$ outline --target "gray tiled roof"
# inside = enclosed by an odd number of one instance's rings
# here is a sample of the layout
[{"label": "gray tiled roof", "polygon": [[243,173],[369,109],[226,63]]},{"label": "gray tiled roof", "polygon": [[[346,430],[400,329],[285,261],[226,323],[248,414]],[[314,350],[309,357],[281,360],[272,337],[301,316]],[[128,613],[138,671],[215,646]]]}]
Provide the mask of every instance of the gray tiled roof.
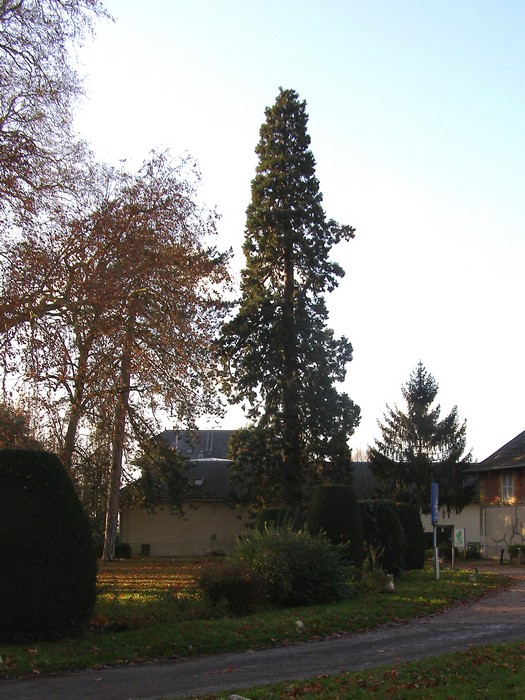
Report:
[{"label": "gray tiled roof", "polygon": [[187,498],[191,500],[225,500],[232,495],[232,489],[229,476],[229,467],[231,463],[229,460],[210,458],[212,459],[197,459],[189,461],[188,466],[189,488]]},{"label": "gray tiled roof", "polygon": [[180,454],[188,460],[189,491],[187,497],[191,500],[226,500],[232,493],[229,475],[229,469],[231,461],[227,459],[229,448],[229,440],[233,430],[211,430],[180,431],[174,430],[166,430],[160,436],[173,448],[178,450]]},{"label": "gray tiled roof", "polygon": [[495,470],[525,467],[525,430],[484,460],[466,470],[469,472],[481,472]]},{"label": "gray tiled roof", "polygon": [[163,438],[169,446],[178,450],[181,455],[189,459],[204,459],[209,458],[224,459],[228,459],[229,441],[233,430],[200,430],[190,431],[166,430],[158,436]]},{"label": "gray tiled roof", "polygon": [[[189,460],[188,467],[190,479],[190,492],[187,498],[194,499],[224,499],[231,495],[231,486],[229,476],[229,466],[232,462],[227,459],[228,455],[229,440],[234,430],[208,430],[188,431],[166,430],[158,436],[166,441],[169,446],[179,451],[181,455]],[[370,469],[369,462],[353,462],[353,487],[358,499],[370,498],[375,484],[375,480]]]}]

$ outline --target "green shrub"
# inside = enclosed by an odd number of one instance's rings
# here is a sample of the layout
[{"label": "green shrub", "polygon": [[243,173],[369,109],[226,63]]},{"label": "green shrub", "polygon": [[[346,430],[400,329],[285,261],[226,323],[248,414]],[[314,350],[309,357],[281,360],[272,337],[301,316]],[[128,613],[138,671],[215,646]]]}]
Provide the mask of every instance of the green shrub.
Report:
[{"label": "green shrub", "polygon": [[521,555],[525,555],[525,544],[512,544],[507,547],[507,551],[509,554],[509,556],[514,558],[519,556],[521,553]]},{"label": "green shrub", "polygon": [[387,584],[387,575],[383,569],[379,568],[374,568],[362,571],[362,575],[359,583],[360,590],[364,592],[373,592],[384,591]]},{"label": "green shrub", "polygon": [[396,577],[400,576],[404,568],[405,539],[403,529],[394,502],[383,500],[368,500],[359,502],[360,504],[365,545],[368,551],[375,559],[375,564]]},{"label": "green shrub", "polygon": [[405,540],[404,566],[405,570],[410,570],[423,569],[425,561],[425,539],[424,530],[418,510],[413,505],[406,503],[396,503],[396,510],[403,529]]},{"label": "green shrub", "polygon": [[360,508],[352,486],[335,485],[333,486],[319,486],[314,489],[309,504],[307,522],[307,528],[310,533],[315,534],[324,531],[329,540],[334,544],[345,544],[349,560],[356,566],[361,566],[364,554],[363,537]]},{"label": "green shrub", "polygon": [[272,604],[280,606],[290,606],[305,605],[341,600],[349,595],[351,591],[348,581],[349,568],[344,556],[344,548],[333,546],[324,535],[312,535],[304,531],[294,531],[290,529],[280,529],[268,528],[262,532],[255,531],[249,536],[239,538],[235,560],[262,575],[265,581],[269,599]]},{"label": "green shrub", "polygon": [[212,606],[216,607],[222,605],[226,606],[226,612],[233,615],[241,615],[253,613],[264,608],[266,601],[266,588],[263,576],[243,565],[230,562],[225,562],[218,564],[211,564],[202,571],[197,582],[205,597]]},{"label": "green shrub", "polygon": [[0,449],[0,596],[2,611],[0,618],[0,640],[5,641],[19,641],[79,634],[88,623],[95,605],[97,568],[90,525],[68,475],[55,455],[44,452]]}]

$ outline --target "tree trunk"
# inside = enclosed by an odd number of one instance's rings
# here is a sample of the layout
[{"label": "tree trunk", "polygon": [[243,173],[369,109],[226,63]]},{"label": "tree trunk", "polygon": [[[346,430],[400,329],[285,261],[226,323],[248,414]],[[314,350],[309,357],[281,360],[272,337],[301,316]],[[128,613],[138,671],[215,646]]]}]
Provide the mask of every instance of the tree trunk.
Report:
[{"label": "tree trunk", "polygon": [[77,431],[81,416],[79,403],[75,400],[70,410],[68,424],[63,446],[60,455],[62,463],[70,475],[72,475],[72,471],[73,455],[75,450]]},{"label": "tree trunk", "polygon": [[79,343],[80,351],[79,356],[78,367],[69,415],[68,424],[63,446],[60,454],[61,460],[69,474],[72,475],[73,457],[75,451],[78,428],[82,413],[88,367],[88,361],[93,341],[91,336],[88,336],[88,340],[83,343]]},{"label": "tree trunk", "polygon": [[131,377],[131,344],[133,332],[133,317],[128,327],[121,362],[121,386],[115,409],[112,445],[112,457],[106,513],[104,543],[102,559],[106,561],[113,561],[115,557],[115,550],[117,535],[120,504],[120,492],[122,477],[122,468],[126,420],[128,412]]},{"label": "tree trunk", "polygon": [[294,307],[295,284],[294,277],[294,266],[292,242],[285,251],[285,273],[283,307],[283,349],[284,359],[283,368],[284,372],[283,403],[283,465],[286,489],[285,494],[287,505],[296,510],[302,507],[301,458],[300,425],[298,403],[298,371],[296,325]]}]

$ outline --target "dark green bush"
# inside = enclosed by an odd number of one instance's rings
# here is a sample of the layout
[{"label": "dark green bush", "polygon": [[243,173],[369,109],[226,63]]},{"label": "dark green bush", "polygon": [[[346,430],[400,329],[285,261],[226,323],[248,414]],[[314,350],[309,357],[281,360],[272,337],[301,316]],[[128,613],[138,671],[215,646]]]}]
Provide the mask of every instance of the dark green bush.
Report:
[{"label": "dark green bush", "polygon": [[479,543],[468,543],[466,554],[466,558],[471,559],[481,559],[482,555]]},{"label": "dark green bush", "polygon": [[0,597],[2,611],[0,617],[0,640],[5,641],[22,641],[79,634],[89,622],[96,600],[96,577],[97,569],[90,524],[67,473],[55,455],[44,452],[5,449],[0,451]]},{"label": "dark green bush", "polygon": [[424,530],[418,510],[413,505],[405,503],[396,503],[397,513],[402,525],[406,544],[405,550],[404,565],[405,570],[423,569],[425,561],[425,537]]},{"label": "dark green bush", "polygon": [[115,559],[129,559],[131,556],[131,546],[126,543],[117,543],[115,546]]},{"label": "dark green bush", "polygon": [[317,534],[322,530],[333,544],[345,544],[348,558],[355,566],[362,566],[364,553],[363,542],[363,534],[359,504],[352,487],[343,485],[335,485],[333,486],[319,486],[314,489],[309,504],[307,522],[307,528],[310,533]]},{"label": "dark green bush", "polygon": [[404,569],[404,555],[406,547],[403,529],[394,502],[383,500],[368,500],[366,501],[359,501],[361,510],[364,542],[369,554],[369,559],[374,559],[374,566],[378,566],[386,572],[398,577]]},{"label": "dark green bush", "polygon": [[301,529],[301,524],[298,516],[293,510],[284,508],[268,508],[261,511],[258,515],[256,522],[256,529],[262,533],[267,528],[273,528],[277,529],[286,528],[291,528],[295,530]]},{"label": "dark green bush", "polygon": [[264,532],[254,531],[251,535],[239,539],[235,560],[262,575],[265,581],[269,600],[275,606],[293,606],[336,601],[349,596],[352,591],[348,582],[349,566],[344,556],[342,547],[333,546],[324,535],[312,535],[304,531],[267,528]]},{"label": "dark green bush", "polygon": [[202,571],[198,580],[198,584],[209,603],[213,606],[224,604],[228,613],[234,615],[241,615],[253,613],[263,608],[266,602],[266,588],[263,576],[243,565],[229,562],[210,565]]}]

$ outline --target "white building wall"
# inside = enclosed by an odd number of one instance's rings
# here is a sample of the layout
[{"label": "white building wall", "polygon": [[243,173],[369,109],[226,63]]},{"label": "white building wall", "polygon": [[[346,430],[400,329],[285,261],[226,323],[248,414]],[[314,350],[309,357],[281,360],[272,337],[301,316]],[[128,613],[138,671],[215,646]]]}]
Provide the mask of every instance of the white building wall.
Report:
[{"label": "white building wall", "polygon": [[146,551],[153,556],[199,556],[214,553],[230,553],[234,548],[237,537],[246,531],[248,520],[248,513],[231,507],[220,501],[203,501],[184,504],[185,514],[182,518],[170,510],[169,506],[157,509],[153,512],[137,507],[121,512],[121,541],[130,545],[132,556],[139,556]]},{"label": "white building wall", "polygon": [[[467,506],[459,513],[452,512],[450,515],[444,514],[440,511],[439,515],[438,526],[452,526],[465,529],[465,540],[466,544],[471,543],[483,544],[480,505],[476,503]],[[433,529],[430,515],[422,515],[422,521],[425,532],[432,532]]]},{"label": "white building wall", "polygon": [[511,544],[525,544],[525,505],[517,504],[515,505],[505,505],[483,506],[481,511],[483,535],[486,556],[493,558],[499,558],[504,549],[504,558],[508,558],[507,547]]}]

